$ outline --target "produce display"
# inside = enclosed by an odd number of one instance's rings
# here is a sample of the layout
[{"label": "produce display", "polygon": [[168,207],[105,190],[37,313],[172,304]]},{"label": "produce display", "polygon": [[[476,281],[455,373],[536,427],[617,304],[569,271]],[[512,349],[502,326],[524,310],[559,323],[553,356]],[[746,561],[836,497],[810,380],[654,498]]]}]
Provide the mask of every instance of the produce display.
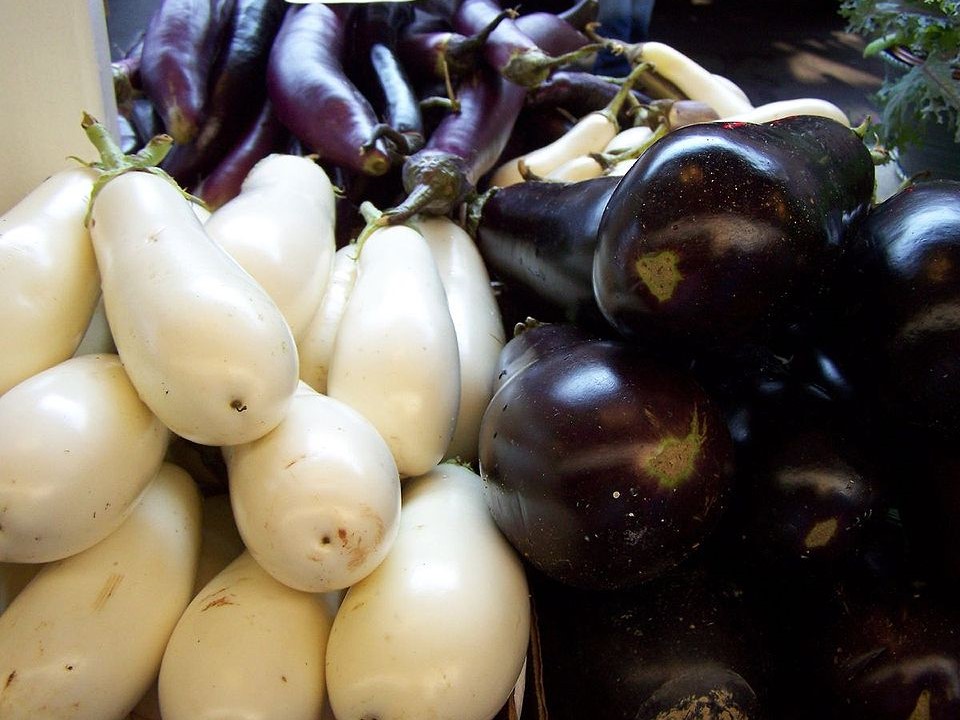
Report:
[{"label": "produce display", "polygon": [[[825,718],[943,720],[960,717],[960,631],[956,515],[960,500],[960,182],[912,180],[887,200],[875,197],[876,133],[821,98],[791,98],[756,107],[737,85],[662,42],[630,43],[604,35],[596,1],[514,8],[491,0],[337,3],[273,0],[159,0],[141,38],[113,68],[124,134],[116,139],[79,107],[93,157],[51,177],[0,218],[0,330],[0,720],[82,719],[473,720],[721,720]],[[593,70],[608,55],[628,68],[615,78]]]}]

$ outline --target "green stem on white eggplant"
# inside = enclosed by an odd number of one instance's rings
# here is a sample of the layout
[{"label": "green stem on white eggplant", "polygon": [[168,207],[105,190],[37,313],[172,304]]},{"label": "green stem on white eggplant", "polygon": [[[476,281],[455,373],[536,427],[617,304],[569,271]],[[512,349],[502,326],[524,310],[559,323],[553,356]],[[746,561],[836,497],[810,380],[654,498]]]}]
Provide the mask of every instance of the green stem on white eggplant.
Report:
[{"label": "green stem on white eggplant", "polygon": [[167,173],[158,166],[166,156],[173,144],[173,138],[163,133],[154,137],[136,154],[125,154],[102,123],[85,111],[82,116],[81,126],[90,141],[99,153],[99,160],[90,162],[74,157],[73,158],[85,166],[100,171],[100,175],[94,183],[84,224],[89,224],[94,201],[102,188],[113,179],[125,173],[138,171],[152,173],[172,183],[187,200],[205,206],[202,200],[188,193]]}]

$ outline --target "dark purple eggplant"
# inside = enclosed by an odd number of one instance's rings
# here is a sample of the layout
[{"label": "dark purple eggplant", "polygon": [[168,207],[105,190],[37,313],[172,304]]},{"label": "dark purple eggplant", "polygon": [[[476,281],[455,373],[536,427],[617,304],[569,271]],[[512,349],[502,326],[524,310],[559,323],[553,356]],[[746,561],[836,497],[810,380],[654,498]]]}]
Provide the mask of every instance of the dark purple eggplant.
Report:
[{"label": "dark purple eggplant", "polygon": [[446,116],[431,134],[424,148],[406,159],[403,166],[403,186],[407,196],[400,204],[384,213],[384,222],[401,222],[419,212],[438,215],[447,215],[474,190],[479,179],[491,169],[506,145],[524,103],[525,89],[505,79],[487,67],[482,67],[458,86],[459,108]]},{"label": "dark purple eggplant", "polygon": [[841,330],[840,344],[877,399],[876,408],[887,420],[893,431],[902,430],[956,442],[960,437],[960,182],[944,180],[918,183],[904,189],[872,209],[845,254],[843,276],[847,288],[838,304],[848,316]]},{"label": "dark purple eggplant", "polygon": [[835,121],[811,116],[797,116],[765,124],[707,122],[675,130],[651,147],[626,174],[605,208],[599,231],[593,276],[596,299],[606,318],[626,337],[658,338],[663,343],[715,349],[767,339],[792,324],[813,326],[835,278],[841,246],[871,205],[874,185],[874,166],[865,144],[853,130]]},{"label": "dark purple eggplant", "polygon": [[211,73],[211,83],[208,93],[206,117],[198,138],[198,144],[201,148],[220,140],[224,147],[229,147],[255,115],[265,97],[266,70],[271,46],[282,22],[287,6],[285,0],[235,0],[236,6],[231,18],[227,36]]},{"label": "dark purple eggplant", "polygon": [[194,193],[204,201],[211,210],[215,210],[239,194],[243,180],[257,162],[272,153],[282,151],[288,133],[277,118],[269,101],[264,101],[261,111],[249,126],[246,133],[234,147],[195,188]]},{"label": "dark purple eggplant", "polygon": [[733,447],[720,410],[688,374],[651,358],[619,341],[591,340],[560,348],[528,365],[500,387],[483,415],[479,445],[479,463],[492,516],[507,538],[531,565],[560,582],[587,588],[619,588],[639,584],[677,565],[708,537],[726,507],[732,478]]},{"label": "dark purple eggplant", "polygon": [[377,79],[377,84],[382,100],[382,109],[381,114],[384,126],[391,129],[387,137],[392,140],[401,154],[410,155],[421,149],[425,143],[425,135],[424,124],[419,102],[411,82],[393,49],[381,43],[375,43],[370,50],[370,62]]},{"label": "dark purple eggplant", "polygon": [[203,122],[211,69],[220,43],[229,23],[235,0],[163,0],[147,24],[141,58],[141,77],[145,93],[150,97],[163,121],[167,133],[171,135],[176,143],[188,143],[196,137]]},{"label": "dark purple eggplant", "polygon": [[531,364],[547,354],[596,338],[580,326],[569,323],[554,323],[542,322],[529,317],[525,322],[517,324],[513,329],[510,342],[505,345],[501,351],[494,377],[493,393],[494,393],[511,378]]},{"label": "dark purple eggplant", "polygon": [[[488,64],[509,80],[525,87],[535,87],[547,77],[554,69],[589,55],[598,49],[597,45],[584,46],[564,55],[552,56],[542,50],[537,43],[522,31],[512,19],[506,18],[496,27],[482,47],[482,53]],[[495,0],[462,0],[453,19],[453,30],[468,37],[479,33],[501,14],[502,10]]]},{"label": "dark purple eggplant", "polygon": [[824,661],[831,672],[834,694],[832,712],[828,717],[847,720],[952,720],[960,716],[960,621],[954,596],[941,594],[920,586],[908,586],[893,594],[846,597],[836,628],[829,636],[828,654]]},{"label": "dark purple eggplant", "polygon": [[[591,43],[590,39],[578,29],[556,14],[548,12],[534,12],[517,16],[514,21],[519,30],[532,40],[545,53],[552,56],[561,55],[575,51]],[[584,64],[592,65],[594,59],[588,55],[581,60]]]},{"label": "dark purple eggplant", "polygon": [[[587,71],[563,69],[555,72],[536,88],[529,90],[527,101],[529,106],[561,107],[576,117],[581,117],[588,113],[602,109],[611,101],[620,89],[620,85],[606,78]],[[636,105],[648,105],[653,101],[650,97],[634,89],[633,94]],[[622,110],[619,119],[625,127],[628,123],[627,113],[631,108],[631,104],[627,102]]]},{"label": "dark purple eggplant", "polygon": [[377,138],[378,119],[369,101],[347,76],[342,63],[346,33],[343,17],[322,2],[289,7],[271,50],[267,71],[268,94],[279,119],[310,151],[318,154],[323,161],[337,164],[368,175],[382,175],[390,169],[391,163],[389,150],[383,140]]},{"label": "dark purple eggplant", "polygon": [[175,146],[164,160],[163,169],[186,188],[194,188],[239,143],[254,121],[266,98],[266,68],[272,42],[278,30],[287,6],[283,0],[234,0],[235,6],[219,53],[211,73],[211,82],[206,99],[204,117],[196,138],[188,143]]},{"label": "dark purple eggplant", "polygon": [[528,315],[543,321],[561,321],[572,322],[595,329],[609,327],[597,305],[592,288],[593,261],[601,216],[619,182],[620,177],[602,177],[575,183],[529,181],[491,190],[472,211],[480,218],[474,230],[477,245],[492,276],[502,283],[513,299],[512,304],[519,316],[503,318],[509,324],[520,322]]},{"label": "dark purple eggplant", "polygon": [[[698,562],[680,567],[640,588],[627,591],[585,592],[551,583],[534,572],[530,576],[542,657],[542,689],[551,720],[581,720],[592,717],[607,720],[699,720],[703,718],[753,720],[768,716],[762,713],[769,659],[739,582]],[[707,712],[724,707],[729,714]],[[690,714],[696,706],[705,712]]]}]

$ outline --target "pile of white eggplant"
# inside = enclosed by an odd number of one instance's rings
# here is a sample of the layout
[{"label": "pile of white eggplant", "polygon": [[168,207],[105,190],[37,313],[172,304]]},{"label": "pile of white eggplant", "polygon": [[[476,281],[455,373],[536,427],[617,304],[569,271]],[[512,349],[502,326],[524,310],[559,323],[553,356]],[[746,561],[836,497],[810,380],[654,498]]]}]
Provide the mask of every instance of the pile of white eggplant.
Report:
[{"label": "pile of white eggplant", "polygon": [[[317,162],[300,156],[271,154],[253,169],[238,196],[210,215],[148,167],[115,173],[108,151],[103,162],[54,175],[0,219],[0,574],[0,718],[7,720],[58,718],[274,718],[283,719],[490,718],[521,694],[530,627],[528,590],[522,564],[489,517],[479,477],[462,461],[475,461],[480,416],[488,401],[504,331],[487,272],[468,234],[443,216],[381,229],[338,252],[334,239],[334,188]],[[222,450],[229,492],[207,493],[170,452],[179,440]]]}]

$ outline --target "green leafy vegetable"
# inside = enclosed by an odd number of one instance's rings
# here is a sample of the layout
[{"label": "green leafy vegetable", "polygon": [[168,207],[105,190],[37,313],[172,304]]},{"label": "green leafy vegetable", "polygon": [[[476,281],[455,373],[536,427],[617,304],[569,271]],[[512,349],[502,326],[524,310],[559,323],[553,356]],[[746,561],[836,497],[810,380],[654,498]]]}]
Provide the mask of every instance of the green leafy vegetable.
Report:
[{"label": "green leafy vegetable", "polygon": [[932,119],[950,128],[956,140],[960,143],[960,2],[953,0],[844,0],[838,12],[848,20],[848,30],[870,39],[863,53],[868,56],[882,53],[891,64],[891,71],[876,96],[881,112],[879,133],[888,145],[902,147],[920,142],[922,138],[921,120]]}]

